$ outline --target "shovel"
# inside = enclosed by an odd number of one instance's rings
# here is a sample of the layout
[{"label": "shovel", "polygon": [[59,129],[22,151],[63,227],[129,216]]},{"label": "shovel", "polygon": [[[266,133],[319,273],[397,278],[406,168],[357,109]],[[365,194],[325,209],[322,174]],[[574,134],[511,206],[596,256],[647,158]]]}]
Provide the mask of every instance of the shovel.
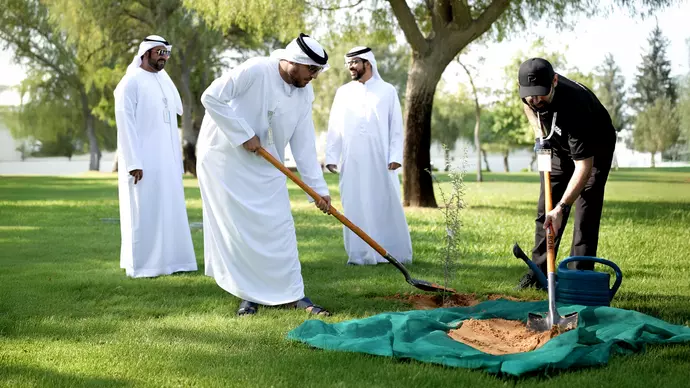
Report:
[{"label": "shovel", "polygon": [[[560,332],[576,328],[578,323],[578,313],[576,312],[564,316],[560,316],[556,307],[555,260],[555,233],[551,224],[546,231],[547,254],[548,292],[549,310],[545,318],[538,314],[529,313],[527,325],[527,329],[537,332],[541,332],[550,331],[555,328]],[[553,206],[552,202],[551,181],[550,175],[551,167],[551,150],[542,148],[538,152],[544,167],[539,169],[544,172],[545,204],[545,214],[551,211]]]},{"label": "shovel", "polygon": [[[328,212],[336,218],[361,238],[375,250],[385,259],[394,265],[405,277],[407,283],[421,290],[435,292],[443,292],[456,293],[454,289],[449,288],[423,280],[412,278],[406,268],[375,241],[368,236],[365,232],[355,225],[339,212],[331,205]],[[256,152],[281,171],[306,192],[317,202],[322,199],[320,195],[307,185],[291,171],[276,159],[262,147],[259,147]]]}]

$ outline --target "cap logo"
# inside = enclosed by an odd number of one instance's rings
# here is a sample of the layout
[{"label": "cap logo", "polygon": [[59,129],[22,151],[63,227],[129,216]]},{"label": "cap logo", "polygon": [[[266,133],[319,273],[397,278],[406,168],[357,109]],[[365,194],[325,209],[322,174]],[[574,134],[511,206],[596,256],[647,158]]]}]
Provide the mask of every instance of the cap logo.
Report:
[{"label": "cap logo", "polygon": [[536,74],[530,73],[527,77],[529,82],[531,83],[536,82],[537,78],[535,75]]}]

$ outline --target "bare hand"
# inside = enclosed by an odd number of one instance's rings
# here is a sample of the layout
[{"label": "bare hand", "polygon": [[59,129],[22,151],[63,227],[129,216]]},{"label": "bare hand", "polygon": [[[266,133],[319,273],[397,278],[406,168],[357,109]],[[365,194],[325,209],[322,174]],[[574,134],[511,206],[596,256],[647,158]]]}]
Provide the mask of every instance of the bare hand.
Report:
[{"label": "bare hand", "polygon": [[134,183],[135,185],[139,182],[138,181],[142,180],[143,176],[143,171],[140,169],[137,169],[130,171],[129,174],[134,177]]},{"label": "bare hand", "polygon": [[335,173],[336,174],[338,173],[337,169],[337,165],[333,164],[327,164],[326,167],[331,173]]},{"label": "bare hand", "polygon": [[261,144],[259,139],[256,135],[251,138],[245,142],[243,144],[244,149],[245,149],[251,152],[256,152],[261,146]]},{"label": "bare hand", "polygon": [[544,228],[546,231],[551,225],[553,233],[555,238],[560,229],[563,217],[563,215],[560,206],[557,206],[556,208],[547,213],[545,217]]},{"label": "bare hand", "polygon": [[316,206],[323,212],[327,214],[329,213],[330,206],[331,202],[331,200],[330,196],[322,196],[320,201],[315,202]]},{"label": "bare hand", "polygon": [[391,170],[395,170],[401,167],[401,164],[400,164],[396,162],[392,162],[388,165],[388,169]]}]

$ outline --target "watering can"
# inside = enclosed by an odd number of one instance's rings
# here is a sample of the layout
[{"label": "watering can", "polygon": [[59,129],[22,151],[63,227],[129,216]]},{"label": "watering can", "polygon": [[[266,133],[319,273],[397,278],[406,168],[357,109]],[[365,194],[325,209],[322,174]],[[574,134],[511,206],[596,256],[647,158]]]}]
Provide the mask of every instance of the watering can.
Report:
[{"label": "watering can", "polygon": [[[557,268],[556,299],[558,303],[594,306],[608,306],[622,283],[622,274],[619,267],[614,263],[605,259],[588,256],[571,256],[562,261]],[[609,290],[610,278],[609,273],[586,270],[568,269],[567,264],[574,261],[589,261],[603,264],[612,268],[617,276],[613,285]],[[516,243],[513,248],[513,252],[516,257],[522,259],[530,268],[536,276],[542,288],[547,289],[547,281],[546,277],[536,264],[531,261]]]}]

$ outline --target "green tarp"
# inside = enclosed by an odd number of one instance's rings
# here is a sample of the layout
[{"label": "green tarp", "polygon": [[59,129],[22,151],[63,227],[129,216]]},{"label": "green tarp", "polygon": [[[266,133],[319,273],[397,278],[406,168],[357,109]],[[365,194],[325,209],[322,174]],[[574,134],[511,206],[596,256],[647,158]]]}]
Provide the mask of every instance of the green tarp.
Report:
[{"label": "green tarp", "polygon": [[576,368],[605,364],[613,353],[626,354],[642,350],[646,344],[664,344],[690,342],[690,327],[674,325],[639,312],[609,307],[559,306],[558,310],[561,315],[575,311],[579,312],[578,328],[557,336],[538,349],[529,352],[498,356],[484,353],[449,337],[447,331],[457,328],[459,322],[470,318],[479,319],[499,318],[526,321],[528,312],[541,313],[547,311],[547,302],[517,302],[505,300],[485,301],[473,307],[455,308],[443,308],[379,314],[371,317],[331,324],[318,320],[309,320],[288,333],[288,338],[306,343],[317,348],[332,350],[364,353],[382,356],[412,359],[454,367],[484,370],[489,372],[515,375],[544,370]]}]

